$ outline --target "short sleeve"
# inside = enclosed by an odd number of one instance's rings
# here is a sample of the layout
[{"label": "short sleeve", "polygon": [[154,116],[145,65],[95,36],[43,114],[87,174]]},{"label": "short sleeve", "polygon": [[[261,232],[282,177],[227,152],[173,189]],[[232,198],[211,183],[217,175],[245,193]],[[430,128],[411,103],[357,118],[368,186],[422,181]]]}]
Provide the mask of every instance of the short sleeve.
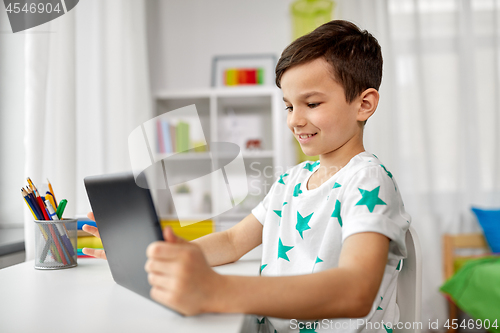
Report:
[{"label": "short sleeve", "polygon": [[396,184],[389,172],[382,165],[377,165],[364,168],[355,173],[344,188],[344,192],[340,197],[340,214],[343,222],[342,227],[342,241],[354,234],[364,232],[376,232],[387,236],[391,241],[389,251],[389,259],[400,259],[406,257],[405,236],[410,224],[410,217],[404,210],[403,203]]},{"label": "short sleeve", "polygon": [[277,182],[274,182],[266,196],[264,198],[251,212],[257,219],[263,226],[265,221],[265,220],[271,199],[273,196],[274,191],[276,187]]}]

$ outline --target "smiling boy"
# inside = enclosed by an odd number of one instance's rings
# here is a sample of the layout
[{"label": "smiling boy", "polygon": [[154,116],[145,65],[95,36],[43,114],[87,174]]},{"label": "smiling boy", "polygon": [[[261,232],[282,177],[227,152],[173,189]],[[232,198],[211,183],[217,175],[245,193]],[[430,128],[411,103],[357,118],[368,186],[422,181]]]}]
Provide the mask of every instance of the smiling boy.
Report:
[{"label": "smiling boy", "polygon": [[[366,121],[377,109],[382,72],[382,57],[379,44],[372,35],[349,22],[336,20],[323,25],[311,33],[296,40],[284,50],[276,68],[276,84],[282,89],[287,113],[287,124],[307,156],[319,155],[319,162],[304,162],[288,170],[277,179],[264,199],[246,218],[229,230],[211,234],[191,242],[177,238],[168,227],[164,232],[165,242],[155,242],[148,247],[146,269],[153,299],[187,315],[209,312],[235,312],[259,315],[260,332],[297,332],[303,328],[312,328],[317,331],[360,332],[387,332],[398,322],[399,312],[395,301],[399,261],[406,256],[405,237],[411,218],[406,214],[398,188],[393,177],[375,156],[365,151],[363,144],[363,131]],[[210,267],[235,261],[262,242],[263,249],[260,277],[226,276],[215,273]],[[364,318],[360,322],[349,318]]]}]

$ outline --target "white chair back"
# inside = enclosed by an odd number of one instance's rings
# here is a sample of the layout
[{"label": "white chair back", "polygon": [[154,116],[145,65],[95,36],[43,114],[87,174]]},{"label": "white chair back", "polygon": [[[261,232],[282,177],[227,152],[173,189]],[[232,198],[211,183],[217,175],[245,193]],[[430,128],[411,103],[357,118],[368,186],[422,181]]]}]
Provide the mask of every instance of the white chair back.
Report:
[{"label": "white chair back", "polygon": [[403,266],[399,274],[396,301],[399,307],[400,313],[399,328],[394,326],[394,333],[420,333],[424,327],[421,321],[422,274],[421,250],[419,240],[415,230],[410,226],[406,236],[407,257],[403,261]]}]

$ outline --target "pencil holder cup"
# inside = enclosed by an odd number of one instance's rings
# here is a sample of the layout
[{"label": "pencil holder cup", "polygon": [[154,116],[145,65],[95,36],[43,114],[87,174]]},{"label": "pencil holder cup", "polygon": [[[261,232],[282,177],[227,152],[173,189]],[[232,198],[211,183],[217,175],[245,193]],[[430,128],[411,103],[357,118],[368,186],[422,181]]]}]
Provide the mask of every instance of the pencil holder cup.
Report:
[{"label": "pencil holder cup", "polygon": [[41,269],[45,270],[56,269],[69,268],[77,266],[77,220],[73,219],[64,219],[59,221],[53,220],[47,221],[35,220],[35,269]]}]

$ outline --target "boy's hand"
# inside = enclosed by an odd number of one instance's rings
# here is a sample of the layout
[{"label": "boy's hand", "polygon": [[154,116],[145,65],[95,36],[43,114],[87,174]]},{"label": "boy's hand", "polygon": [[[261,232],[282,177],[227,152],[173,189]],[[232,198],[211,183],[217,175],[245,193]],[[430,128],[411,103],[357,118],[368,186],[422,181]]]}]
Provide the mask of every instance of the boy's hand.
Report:
[{"label": "boy's hand", "polygon": [[214,312],[216,297],[220,298],[218,291],[223,285],[223,276],[216,273],[209,266],[199,246],[176,236],[170,227],[166,227],[163,233],[165,241],[154,242],[148,246],[146,254],[148,259],[144,268],[148,274],[148,280],[152,287],[150,294],[152,299],[186,315],[194,315],[205,312]]},{"label": "boy's hand", "polygon": [[[84,248],[83,247],[82,252],[87,255],[102,259],[107,259],[104,250],[88,248]],[[90,225],[83,225],[82,229],[87,232],[98,238],[100,238],[98,228],[95,227]],[[95,218],[93,212],[89,212],[87,215],[88,218],[94,221],[95,221]]]}]

